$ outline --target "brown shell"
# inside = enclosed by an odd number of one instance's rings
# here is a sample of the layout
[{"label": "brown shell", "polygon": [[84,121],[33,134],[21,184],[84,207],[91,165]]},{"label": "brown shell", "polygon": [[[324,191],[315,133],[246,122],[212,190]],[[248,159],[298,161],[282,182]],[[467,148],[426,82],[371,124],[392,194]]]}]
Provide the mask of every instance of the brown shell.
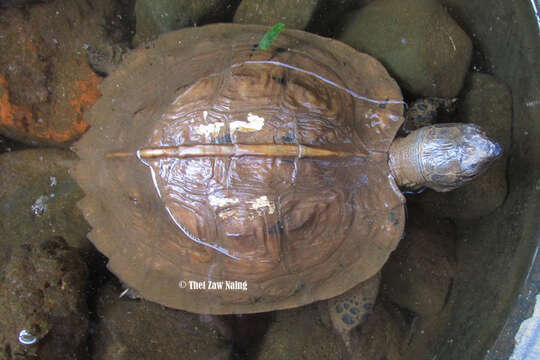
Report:
[{"label": "brown shell", "polygon": [[[220,24],[171,32],[148,47],[134,51],[123,65],[102,83],[102,97],[85,117],[92,127],[75,148],[81,160],[72,172],[87,195],[79,205],[93,229],[88,237],[109,259],[109,269],[148,299],[176,308],[202,313],[249,313],[294,307],[338,295],[378,272],[400,239],[404,224],[404,201],[388,169],[388,149],[403,119],[400,89],[378,61],[339,42],[300,31],[284,30],[266,52],[255,47],[268,27]],[[167,158],[145,159],[133,157],[104,158],[109,152],[130,152],[167,145],[234,144],[300,144],[366,154],[362,156],[337,158],[292,158],[273,156]],[[226,281],[247,281],[247,291],[227,289]],[[224,290],[210,290],[208,281],[223,281]],[[190,289],[190,281],[205,281],[205,290]]]}]

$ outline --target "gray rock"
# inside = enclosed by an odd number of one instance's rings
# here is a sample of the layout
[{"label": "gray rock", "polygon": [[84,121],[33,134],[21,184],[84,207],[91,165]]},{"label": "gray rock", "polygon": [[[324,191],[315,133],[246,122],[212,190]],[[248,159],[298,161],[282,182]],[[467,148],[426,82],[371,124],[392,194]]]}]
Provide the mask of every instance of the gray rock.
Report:
[{"label": "gray rock", "polygon": [[507,86],[492,76],[487,74],[471,73],[467,80],[463,96],[458,102],[458,118],[465,123],[473,123],[481,126],[489,136],[499,142],[503,148],[503,156],[499,159],[484,173],[470,183],[458,189],[445,193],[438,193],[427,191],[416,199],[428,211],[442,217],[449,217],[459,219],[468,219],[477,218],[488,215],[500,206],[505,200],[507,193],[506,168],[508,155],[510,151],[511,140],[512,102],[511,94]]},{"label": "gray rock", "polygon": [[430,217],[415,207],[409,207],[408,214],[409,223],[406,230],[406,235],[383,268],[382,273],[383,277],[382,282],[381,293],[400,306],[422,315],[433,315],[439,313],[444,307],[454,275],[456,266],[454,256],[455,229],[453,224],[447,221]]},{"label": "gray rock", "polygon": [[284,23],[287,28],[301,29],[305,29],[309,22],[318,5],[319,0],[298,0],[294,1],[288,0],[243,0],[237,10],[235,14],[233,22],[245,24],[250,24],[273,25],[277,23]]},{"label": "gray rock", "polygon": [[119,298],[122,290],[117,283],[108,283],[103,289],[98,301],[98,315],[100,320],[97,326],[97,333],[94,339],[94,360],[169,359],[229,359],[231,348],[231,344],[227,337],[225,326],[217,317],[194,314],[178,310],[169,309],[158,304],[142,300],[132,300],[125,297]]},{"label": "gray rock", "polygon": [[86,343],[88,324],[87,315],[88,311],[84,291],[86,284],[87,271],[86,266],[76,249],[69,248],[64,240],[58,237],[16,247],[3,273],[0,283],[0,359],[31,359],[38,358],[43,360],[66,359],[87,359]]},{"label": "gray rock", "polygon": [[437,0],[379,0],[371,3],[352,14],[346,22],[339,39],[360,51],[368,53],[381,61],[398,81],[402,87],[414,95],[421,96],[455,97],[461,89],[469,65],[472,49],[472,43],[468,36],[455,22]]},{"label": "gray rock", "polygon": [[86,238],[89,227],[76,206],[76,202],[82,198],[83,194],[79,187],[69,175],[67,168],[62,163],[76,160],[74,154],[68,151],[53,149],[37,149],[5,153],[0,155],[0,181],[1,185],[0,190],[0,265],[6,261],[11,248],[23,243],[32,243],[44,240],[54,236],[60,236],[65,239],[70,246],[82,249],[90,249],[90,244]]},{"label": "gray rock", "polygon": [[189,0],[137,0],[135,5],[136,21],[136,34],[133,40],[134,47],[153,39],[162,34],[185,27],[200,24],[205,21],[214,19],[219,20],[221,15],[232,9],[232,1],[216,0],[199,0],[195,1]]}]

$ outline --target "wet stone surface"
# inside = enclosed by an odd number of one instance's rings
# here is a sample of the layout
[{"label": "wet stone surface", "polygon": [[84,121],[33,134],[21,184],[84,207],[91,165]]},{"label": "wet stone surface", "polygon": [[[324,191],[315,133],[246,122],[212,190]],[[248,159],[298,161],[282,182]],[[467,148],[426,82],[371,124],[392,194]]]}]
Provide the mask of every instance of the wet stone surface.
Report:
[{"label": "wet stone surface", "polygon": [[369,4],[347,17],[343,30],[338,39],[363,52],[370,54],[382,62],[399,83],[402,88],[416,96],[454,97],[460,91],[471,59],[472,43],[468,36],[447,13],[437,0],[379,0]]},{"label": "wet stone surface", "polygon": [[62,238],[57,237],[15,247],[9,262],[0,276],[0,359],[31,359],[38,358],[43,360],[66,359],[87,359],[86,345],[88,318],[88,311],[84,292],[87,274],[86,266],[77,250],[70,248]]}]

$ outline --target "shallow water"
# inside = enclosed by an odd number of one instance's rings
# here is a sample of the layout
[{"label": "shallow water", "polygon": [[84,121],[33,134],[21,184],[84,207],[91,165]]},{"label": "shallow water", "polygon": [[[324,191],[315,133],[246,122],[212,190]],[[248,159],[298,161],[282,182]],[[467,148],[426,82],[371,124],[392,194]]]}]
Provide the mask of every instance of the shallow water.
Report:
[{"label": "shallow water", "polygon": [[[512,352],[513,338],[521,319],[528,317],[531,312],[528,302],[533,300],[538,290],[538,269],[531,266],[539,242],[540,194],[535,185],[540,178],[539,119],[540,83],[537,60],[540,54],[539,30],[533,2],[443,0],[450,14],[473,40],[474,51],[470,70],[492,74],[510,88],[512,99],[512,123],[506,174],[507,190],[503,204],[489,214],[473,219],[454,217],[448,220],[418,209],[425,194],[406,194],[411,206],[408,216],[421,218],[416,224],[409,218],[406,236],[424,228],[438,228],[437,239],[452,239],[448,249],[433,248],[429,256],[439,259],[438,266],[424,264],[439,277],[441,283],[451,279],[442,310],[436,314],[420,315],[392,301],[392,291],[384,288],[392,281],[383,281],[375,314],[361,332],[363,337],[374,335],[374,343],[401,338],[399,345],[381,345],[400,350],[387,356],[392,359],[507,359]],[[72,335],[76,338],[84,337],[76,355],[47,350],[48,358],[122,359],[127,358],[162,359],[165,353],[187,358],[191,356],[242,359],[254,359],[269,356],[272,346],[290,349],[307,348],[304,354],[291,352],[287,358],[318,358],[330,353],[330,358],[346,358],[347,351],[318,318],[322,311],[315,304],[301,309],[250,315],[230,315],[216,318],[183,313],[138,299],[135,289],[127,291],[105,267],[106,260],[87,242],[78,235],[64,235],[88,231],[77,210],[64,208],[61,201],[65,197],[70,205],[82,197],[80,190],[61,167],[73,159],[46,149],[43,153],[21,157],[18,163],[0,162],[6,170],[1,178],[8,191],[0,192],[2,223],[0,267],[4,278],[24,277],[32,271],[21,271],[14,265],[6,272],[9,257],[21,243],[38,242],[55,234],[65,237],[70,246],[78,248],[89,270],[88,281],[83,284],[85,305],[78,309],[88,321],[87,331]],[[44,337],[33,343],[34,339],[21,320],[20,331],[0,334],[1,348],[0,359],[12,359],[19,350],[22,358],[31,358],[44,343],[62,344]],[[351,2],[334,0],[318,6],[307,29],[325,35],[339,33],[340,21]],[[119,21],[106,30],[116,42],[134,34],[133,4],[124,0],[115,15]],[[29,138],[26,145],[2,138],[0,146],[4,159],[13,151],[20,151],[39,139]],[[53,304],[63,303],[55,298],[52,291],[42,296],[47,300],[39,306],[57,311]],[[41,214],[32,213],[32,206],[39,199],[48,206]],[[9,314],[13,319],[23,319],[28,308],[22,300],[18,314]],[[59,294],[69,288],[69,281],[63,278],[55,289]],[[20,336],[27,344],[16,350],[9,342]],[[67,20],[74,15],[60,6],[57,15]],[[444,290],[434,288],[424,293],[426,298],[435,297]],[[30,75],[28,88],[39,87],[41,83]],[[49,177],[58,171],[62,174],[53,186]],[[0,7],[0,22],[6,22],[6,9]],[[24,173],[27,178],[13,181],[10,171],[17,176]],[[46,269],[56,276],[63,271],[54,267]],[[231,21],[229,8],[226,17],[213,21]],[[27,162],[29,171],[25,173],[21,161]],[[389,261],[399,269],[397,257]],[[413,96],[405,92],[406,101],[413,100]],[[72,69],[66,66],[65,73],[68,77]],[[349,95],[362,97],[346,88]],[[59,332],[65,341],[69,333]],[[37,151],[41,151],[46,142],[41,142]],[[417,276],[418,284],[426,279]],[[43,156],[52,158],[50,165]],[[365,346],[359,339],[358,348]],[[14,42],[25,43],[19,37]],[[20,10],[27,15],[28,8]]]}]

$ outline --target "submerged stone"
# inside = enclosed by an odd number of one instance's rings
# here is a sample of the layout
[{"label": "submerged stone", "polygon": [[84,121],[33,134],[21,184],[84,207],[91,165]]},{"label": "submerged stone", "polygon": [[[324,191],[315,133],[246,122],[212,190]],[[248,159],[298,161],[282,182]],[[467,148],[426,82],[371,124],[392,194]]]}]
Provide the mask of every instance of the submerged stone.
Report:
[{"label": "submerged stone", "polygon": [[298,1],[280,0],[269,1],[249,0],[243,0],[235,13],[234,20],[235,23],[269,25],[273,25],[277,23],[284,23],[286,28],[302,29],[306,28],[320,1],[318,0],[302,0]]},{"label": "submerged stone", "polygon": [[89,228],[76,205],[77,201],[83,197],[83,193],[69,175],[65,164],[71,161],[76,161],[74,154],[68,151],[53,149],[35,149],[0,154],[0,181],[1,185],[0,192],[0,268],[7,259],[12,248],[23,243],[34,243],[55,236],[60,236],[65,239],[70,246],[83,249],[87,249],[91,246],[86,237]]},{"label": "submerged stone", "polygon": [[413,94],[419,96],[455,97],[461,89],[469,64],[472,51],[472,43],[468,36],[449,15],[443,6],[436,0],[381,0],[372,2],[349,16],[338,39],[361,51],[366,52],[381,61],[404,88]]},{"label": "submerged stone", "polygon": [[400,306],[418,314],[427,315],[433,315],[439,313],[444,307],[451,288],[456,266],[454,251],[455,233],[455,226],[448,221],[435,219],[423,212],[417,207],[409,206],[409,226],[405,237],[400,243],[389,259],[382,271],[383,278],[381,291],[391,300]]},{"label": "submerged stone", "polygon": [[87,313],[88,311],[84,291],[86,284],[87,268],[77,250],[70,248],[62,238],[54,238],[23,245],[16,248],[4,270],[0,287],[0,357],[7,359],[18,358],[22,353],[29,358],[36,357],[43,360],[66,359],[80,359],[86,356],[86,340],[88,324]]}]

